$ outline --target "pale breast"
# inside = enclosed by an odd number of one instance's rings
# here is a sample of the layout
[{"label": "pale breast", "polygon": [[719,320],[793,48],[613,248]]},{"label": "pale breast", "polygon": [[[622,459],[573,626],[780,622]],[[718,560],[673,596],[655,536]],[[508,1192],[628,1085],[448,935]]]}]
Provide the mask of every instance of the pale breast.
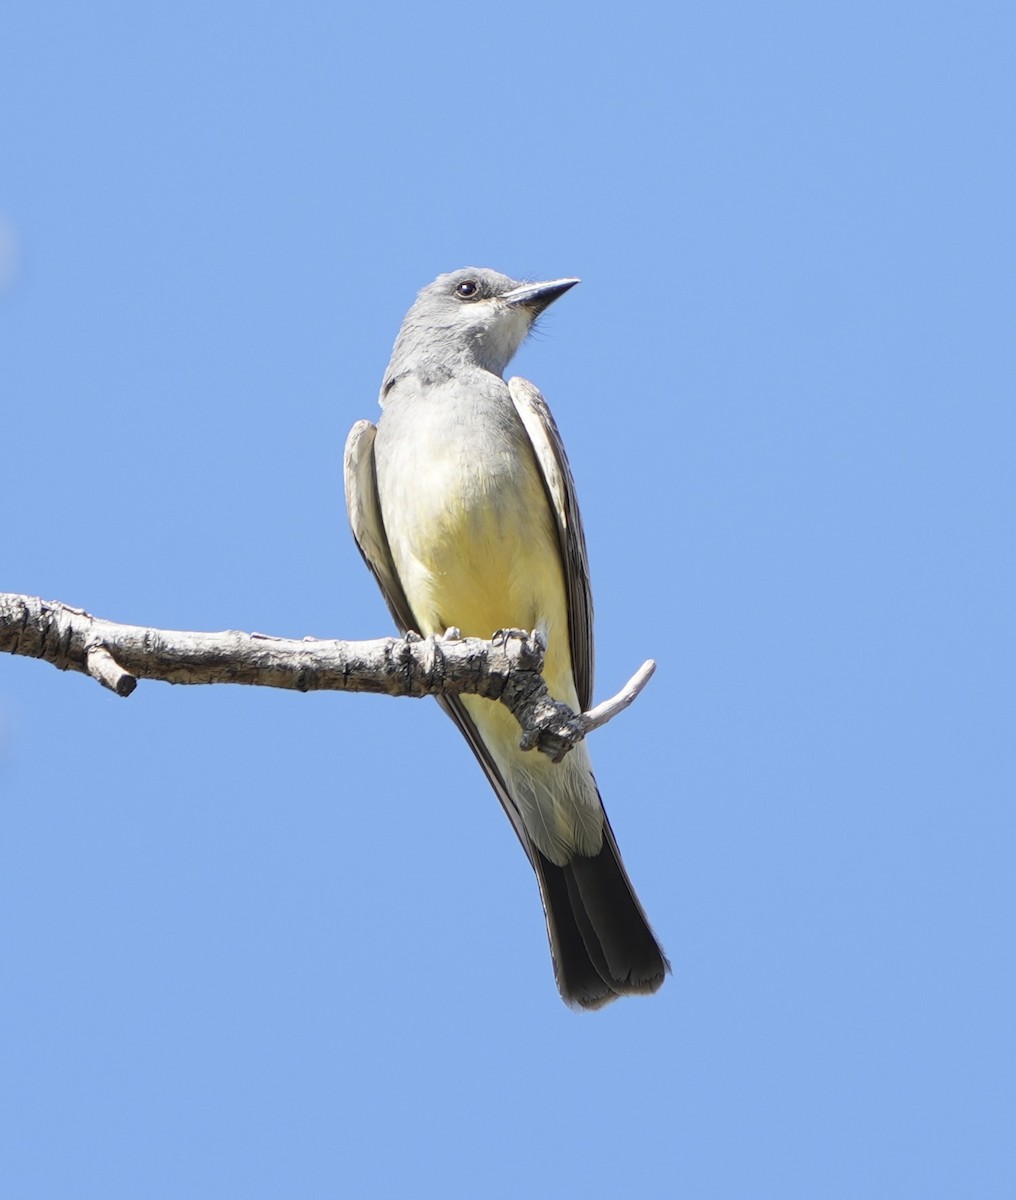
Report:
[{"label": "pale breast", "polygon": [[562,687],[570,687],[565,587],[555,524],[535,456],[503,382],[498,380],[503,393],[463,403],[461,395],[433,394],[385,412],[379,427],[376,449],[379,500],[393,559],[422,634],[442,633],[452,625],[465,635],[486,638],[501,628],[543,629],[553,649],[547,675],[560,675]]}]

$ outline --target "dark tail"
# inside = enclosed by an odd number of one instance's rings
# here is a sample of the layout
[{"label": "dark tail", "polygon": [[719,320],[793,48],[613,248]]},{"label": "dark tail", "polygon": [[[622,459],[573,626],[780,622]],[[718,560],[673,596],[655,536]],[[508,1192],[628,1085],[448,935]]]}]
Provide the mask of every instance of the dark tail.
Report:
[{"label": "dark tail", "polygon": [[599,854],[590,858],[577,857],[563,867],[552,863],[534,847],[532,855],[543,899],[557,983],[565,1003],[585,1009],[598,1009],[621,995],[654,993],[661,985],[670,967],[651,929],[624,868],[614,837],[605,817],[604,842]]},{"label": "dark tail", "polygon": [[484,770],[536,872],[544,908],[556,979],[564,1001],[574,1008],[597,1009],[624,994],[649,994],[658,990],[670,968],[643,911],[624,868],[613,832],[604,812],[604,834],[601,852],[590,858],[577,857],[563,867],[555,865],[536,848],[526,830],[516,804],[492,756],[458,697],[438,697],[438,703],[456,722]]}]

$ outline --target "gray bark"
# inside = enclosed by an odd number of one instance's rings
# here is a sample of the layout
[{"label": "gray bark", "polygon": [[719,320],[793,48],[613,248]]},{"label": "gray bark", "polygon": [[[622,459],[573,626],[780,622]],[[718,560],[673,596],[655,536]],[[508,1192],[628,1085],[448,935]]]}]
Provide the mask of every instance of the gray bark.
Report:
[{"label": "gray bark", "polygon": [[540,635],[511,630],[486,640],[459,637],[453,629],[444,638],[392,637],[363,641],[288,639],[235,631],[212,633],[161,630],[109,622],[62,603],[16,594],[0,593],[0,652],[42,659],[62,670],[84,672],[120,696],[130,696],[141,678],[179,684],[237,683],[305,691],[336,690],[410,697],[473,694],[504,703],[519,721],[523,748],[537,748],[557,761],[583,737],[630,704],[652,674],[653,664],[647,662],[619,694],[586,714],[577,714],[550,697],[541,676],[545,651]]}]

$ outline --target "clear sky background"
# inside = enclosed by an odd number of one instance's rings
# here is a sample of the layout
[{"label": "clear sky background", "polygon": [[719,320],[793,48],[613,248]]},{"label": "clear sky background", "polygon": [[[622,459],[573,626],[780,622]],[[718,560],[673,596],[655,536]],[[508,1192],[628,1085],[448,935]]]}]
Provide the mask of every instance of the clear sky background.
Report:
[{"label": "clear sky background", "polygon": [[111,619],[163,627],[358,638],[388,633],[389,615],[348,534],[341,489],[341,445],[354,419],[376,416],[376,392],[397,327],[416,290],[441,271],[476,264],[531,278],[581,275],[513,365],[543,389],[562,427],[584,507],[597,605],[598,699],[610,695],[647,656],[660,667],[645,695],[590,743],[600,783],[631,873],[675,968],[660,995],[575,1016],[556,997],[533,874],[471,755],[433,702],[145,684],[127,701],[39,662],[0,660],[0,1119],[4,1190],[19,1200],[241,1197],[1006,1197],[1014,1195],[1014,591],[1016,91],[1011,3],[397,5],[126,3],[15,5],[0,33],[0,588],[60,599]]}]

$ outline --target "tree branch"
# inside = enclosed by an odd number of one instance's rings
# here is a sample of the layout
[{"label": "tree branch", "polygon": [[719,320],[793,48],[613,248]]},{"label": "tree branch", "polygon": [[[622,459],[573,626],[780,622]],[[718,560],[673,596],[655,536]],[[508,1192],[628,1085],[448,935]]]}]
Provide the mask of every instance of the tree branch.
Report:
[{"label": "tree branch", "polygon": [[628,706],[647,683],[656,665],[648,661],[616,697],[581,715],[551,697],[541,676],[546,648],[538,632],[506,631],[490,641],[459,637],[454,629],[442,638],[386,638],[355,642],[310,639],[295,640],[231,631],[208,633],[161,630],[109,622],[64,604],[16,594],[0,593],[0,651],[45,660],[60,669],[86,673],[120,696],[130,696],[140,678],[179,684],[236,683],[306,691],[333,690],[411,697],[474,694],[505,704],[521,724],[523,749],[537,748],[558,762],[581,739]]}]

